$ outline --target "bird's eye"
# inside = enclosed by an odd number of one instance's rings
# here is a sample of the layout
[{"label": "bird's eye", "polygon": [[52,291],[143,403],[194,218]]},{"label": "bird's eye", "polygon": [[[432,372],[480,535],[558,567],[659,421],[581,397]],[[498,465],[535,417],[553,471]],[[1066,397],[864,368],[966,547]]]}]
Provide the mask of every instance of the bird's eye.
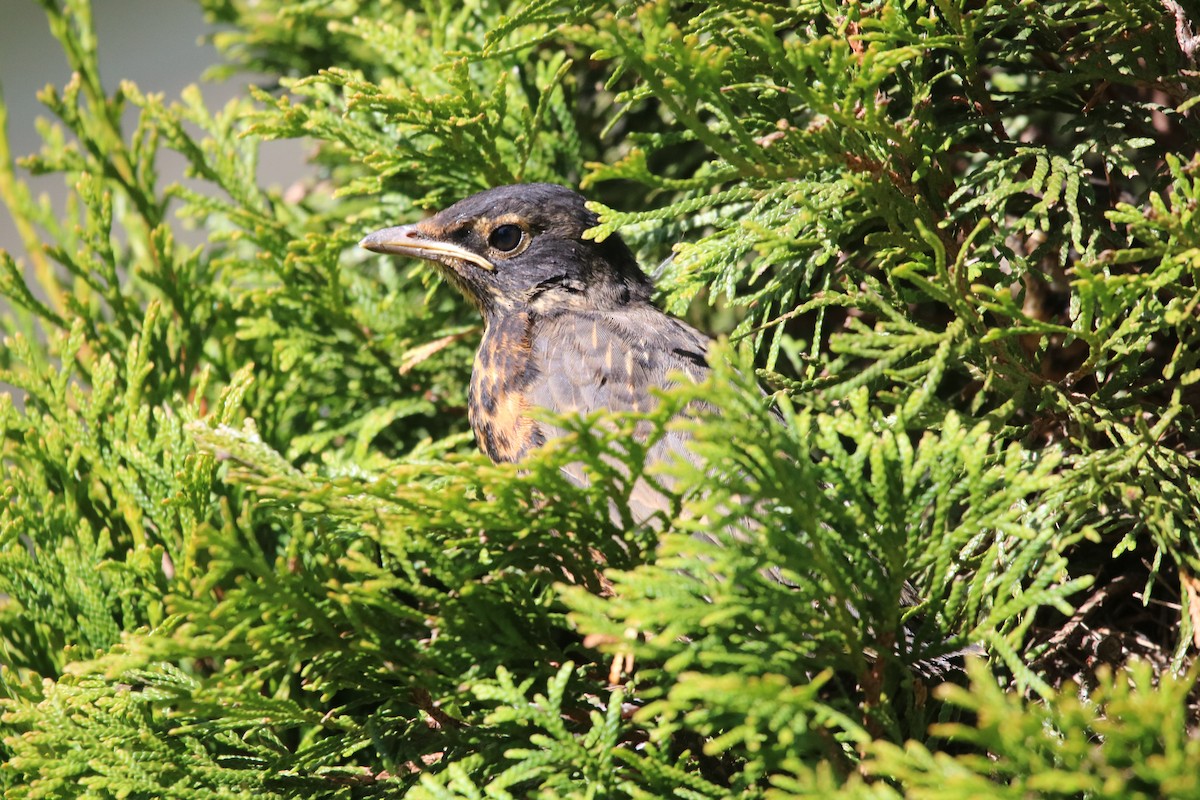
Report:
[{"label": "bird's eye", "polygon": [[521,244],[524,237],[524,231],[516,224],[504,224],[496,227],[488,237],[488,245],[499,252],[511,252]]}]

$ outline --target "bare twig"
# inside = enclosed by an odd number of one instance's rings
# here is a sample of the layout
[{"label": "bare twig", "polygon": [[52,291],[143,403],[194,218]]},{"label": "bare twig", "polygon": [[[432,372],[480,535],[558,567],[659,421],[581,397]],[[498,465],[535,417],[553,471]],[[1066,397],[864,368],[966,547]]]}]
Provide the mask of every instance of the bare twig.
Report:
[{"label": "bare twig", "polygon": [[1162,0],[1164,7],[1174,15],[1177,40],[1182,51],[1189,60],[1196,61],[1196,50],[1200,47],[1200,35],[1193,34],[1193,27],[1182,6],[1177,0]]}]

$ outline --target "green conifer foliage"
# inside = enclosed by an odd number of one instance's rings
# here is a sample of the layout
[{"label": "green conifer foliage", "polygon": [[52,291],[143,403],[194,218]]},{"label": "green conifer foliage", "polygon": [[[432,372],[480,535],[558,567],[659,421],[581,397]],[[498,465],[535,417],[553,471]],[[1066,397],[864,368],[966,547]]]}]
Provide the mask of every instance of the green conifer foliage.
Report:
[{"label": "green conifer foliage", "polygon": [[[220,110],[193,88],[171,99],[126,82],[104,91],[89,0],[39,0],[75,76],[41,95],[49,117],[38,154],[13,154],[0,131],[0,193],[25,246],[0,260],[0,470],[0,786],[11,798],[722,797],[1196,796],[1199,494],[1200,268],[1200,15],[1174,0],[767,2],[200,0],[224,59],[214,73],[270,77]],[[479,319],[423,266],[369,256],[353,246],[366,231],[411,220],[481,188],[524,180],[582,186],[602,217],[590,236],[623,235],[657,278],[659,304],[718,334],[710,382],[673,391],[650,414],[562,419],[567,434],[519,466],[490,464],[474,450],[463,410]],[[259,146],[284,137],[311,143],[310,177],[285,192],[256,181]],[[645,467],[649,442],[682,425],[704,463]],[[970,644],[987,653],[943,684],[912,664]],[[635,522],[627,498],[639,477],[663,488],[670,510]],[[72,192],[65,213],[32,196],[28,175],[59,175]],[[185,185],[160,180],[157,162],[169,150],[189,165]],[[559,469],[581,461],[593,479],[581,489]],[[906,581],[922,599],[903,605]]]}]

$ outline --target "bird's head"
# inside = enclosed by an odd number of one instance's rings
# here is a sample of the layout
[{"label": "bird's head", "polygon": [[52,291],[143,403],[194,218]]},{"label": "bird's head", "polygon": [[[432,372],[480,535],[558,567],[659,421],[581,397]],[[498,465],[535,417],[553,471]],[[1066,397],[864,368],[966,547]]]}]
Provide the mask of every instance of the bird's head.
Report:
[{"label": "bird's head", "polygon": [[612,234],[602,242],[583,239],[583,233],[597,224],[597,216],[586,208],[583,197],[564,187],[551,184],[519,184],[495,188],[475,194],[420,222],[376,231],[360,241],[362,247],[376,252],[417,257],[434,262],[444,276],[489,318],[515,312],[550,314],[570,308],[606,309],[649,300],[651,284],[620,237]]}]

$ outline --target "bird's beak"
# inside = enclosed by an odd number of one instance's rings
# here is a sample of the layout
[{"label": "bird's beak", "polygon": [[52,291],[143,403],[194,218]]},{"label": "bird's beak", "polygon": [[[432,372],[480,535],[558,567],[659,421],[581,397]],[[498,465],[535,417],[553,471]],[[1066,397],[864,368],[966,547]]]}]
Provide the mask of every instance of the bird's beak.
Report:
[{"label": "bird's beak", "polygon": [[428,260],[443,261],[447,259],[455,259],[472,263],[488,271],[494,271],[494,265],[482,256],[462,247],[430,237],[421,231],[419,225],[413,224],[383,229],[369,234],[360,241],[359,246],[374,252],[415,257]]}]

